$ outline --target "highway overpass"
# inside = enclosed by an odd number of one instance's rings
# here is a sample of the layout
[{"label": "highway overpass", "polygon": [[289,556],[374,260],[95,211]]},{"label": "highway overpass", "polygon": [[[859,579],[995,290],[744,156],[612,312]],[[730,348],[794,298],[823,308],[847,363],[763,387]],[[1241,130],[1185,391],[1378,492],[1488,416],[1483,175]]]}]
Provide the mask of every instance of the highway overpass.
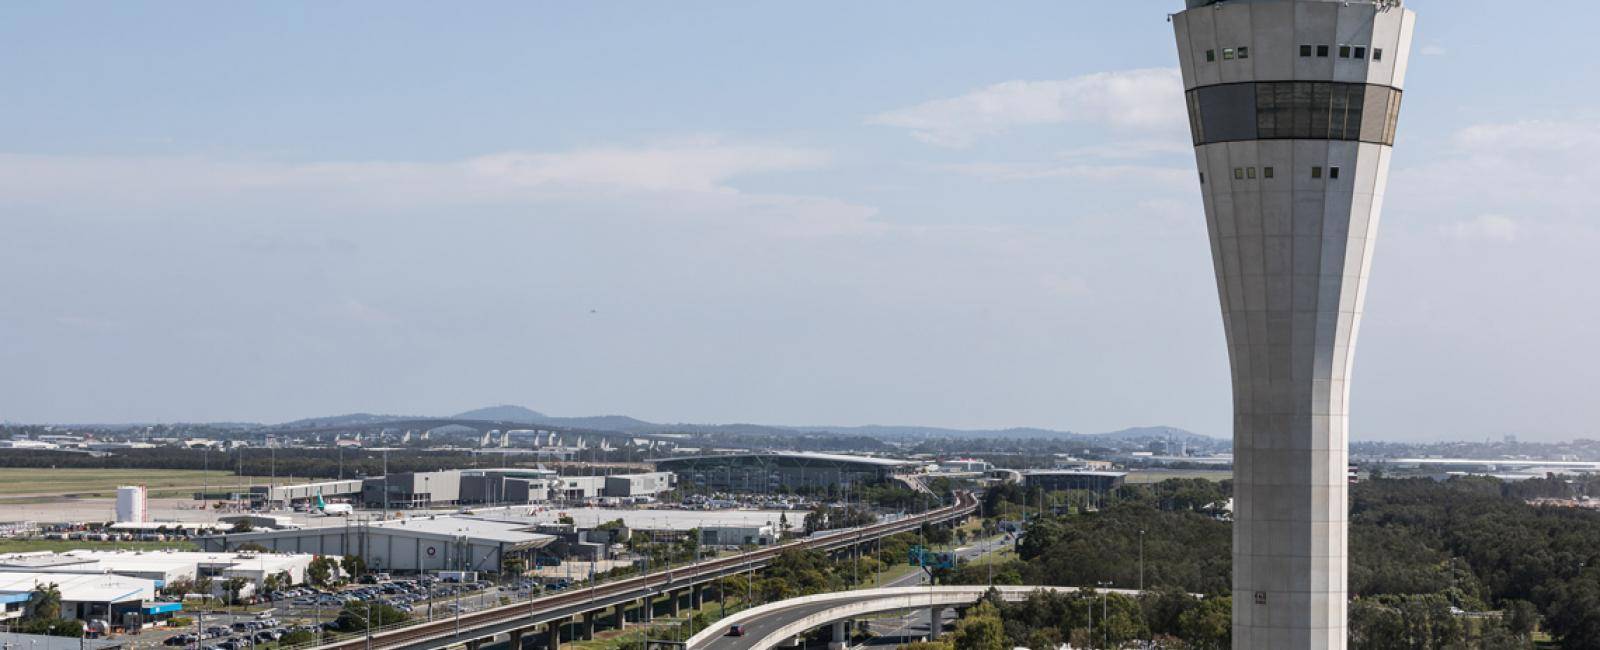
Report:
[{"label": "highway overpass", "polygon": [[[788,643],[809,630],[831,625],[833,629],[832,649],[846,646],[845,623],[853,619],[906,610],[929,610],[932,637],[938,637],[944,609],[974,605],[991,588],[986,586],[909,586],[830,593],[794,598],[753,608],[718,621],[714,626],[691,637],[687,643],[687,650],[764,650]],[[1013,602],[1024,600],[1035,590],[1076,592],[1076,587],[996,586],[1003,599]],[[726,636],[729,627],[736,624],[744,625],[746,635],[738,637]],[[1137,595],[1137,590],[1109,590],[1114,593]]]}]

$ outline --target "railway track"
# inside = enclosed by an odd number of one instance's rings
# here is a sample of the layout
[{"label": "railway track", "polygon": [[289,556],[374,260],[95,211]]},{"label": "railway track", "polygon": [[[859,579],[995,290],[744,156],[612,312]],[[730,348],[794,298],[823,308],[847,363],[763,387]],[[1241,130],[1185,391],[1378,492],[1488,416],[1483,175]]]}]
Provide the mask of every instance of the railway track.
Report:
[{"label": "railway track", "polygon": [[955,504],[903,519],[790,542],[732,557],[704,561],[650,574],[574,590],[490,609],[377,632],[373,634],[310,647],[306,650],[387,650],[412,647],[431,640],[439,640],[438,647],[482,637],[486,628],[500,628],[519,621],[529,626],[566,618],[579,613],[607,608],[617,603],[690,586],[750,569],[787,550],[804,549],[830,550],[919,528],[924,523],[935,523],[966,516],[977,510],[977,500],[969,492],[957,492]]}]

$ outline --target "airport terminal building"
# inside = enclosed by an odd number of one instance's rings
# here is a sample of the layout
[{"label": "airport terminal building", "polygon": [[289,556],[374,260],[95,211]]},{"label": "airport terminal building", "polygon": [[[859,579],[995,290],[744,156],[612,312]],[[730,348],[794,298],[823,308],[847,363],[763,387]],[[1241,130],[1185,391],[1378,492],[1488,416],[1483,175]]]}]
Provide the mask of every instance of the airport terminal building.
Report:
[{"label": "airport terminal building", "polygon": [[910,461],[864,456],[799,452],[772,453],[768,452],[679,457],[654,460],[657,470],[675,472],[681,479],[716,490],[764,493],[785,489],[790,490],[825,488],[830,485],[875,484],[891,480],[897,474],[914,472],[920,465]]}]

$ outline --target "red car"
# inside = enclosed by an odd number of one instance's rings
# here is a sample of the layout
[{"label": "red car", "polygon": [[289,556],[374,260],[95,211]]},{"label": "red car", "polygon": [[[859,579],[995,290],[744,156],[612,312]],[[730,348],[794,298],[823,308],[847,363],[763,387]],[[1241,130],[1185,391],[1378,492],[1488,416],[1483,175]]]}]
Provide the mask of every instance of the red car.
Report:
[{"label": "red car", "polygon": [[745,627],[741,624],[733,624],[729,629],[726,636],[732,636],[737,637],[745,635]]}]

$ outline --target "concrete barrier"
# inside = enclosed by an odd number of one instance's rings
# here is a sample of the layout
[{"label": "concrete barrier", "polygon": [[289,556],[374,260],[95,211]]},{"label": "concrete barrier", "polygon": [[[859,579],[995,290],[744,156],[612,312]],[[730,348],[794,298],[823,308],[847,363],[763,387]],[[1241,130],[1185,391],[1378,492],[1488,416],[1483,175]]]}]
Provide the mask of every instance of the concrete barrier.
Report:
[{"label": "concrete barrier", "polygon": [[[786,624],[750,646],[751,650],[765,650],[808,630],[835,621],[900,610],[967,605],[977,602],[991,588],[987,586],[918,586],[860,590],[804,596],[768,604],[740,612],[715,622],[712,626],[691,637],[686,644],[687,650],[693,650],[725,634],[728,627],[796,607],[832,603],[838,603],[838,607],[831,607]],[[995,586],[1002,598],[1011,602],[1023,601],[1034,591],[1076,592],[1083,588],[1073,587]],[[1140,593],[1136,590],[1115,590],[1111,593],[1136,596]]]}]

